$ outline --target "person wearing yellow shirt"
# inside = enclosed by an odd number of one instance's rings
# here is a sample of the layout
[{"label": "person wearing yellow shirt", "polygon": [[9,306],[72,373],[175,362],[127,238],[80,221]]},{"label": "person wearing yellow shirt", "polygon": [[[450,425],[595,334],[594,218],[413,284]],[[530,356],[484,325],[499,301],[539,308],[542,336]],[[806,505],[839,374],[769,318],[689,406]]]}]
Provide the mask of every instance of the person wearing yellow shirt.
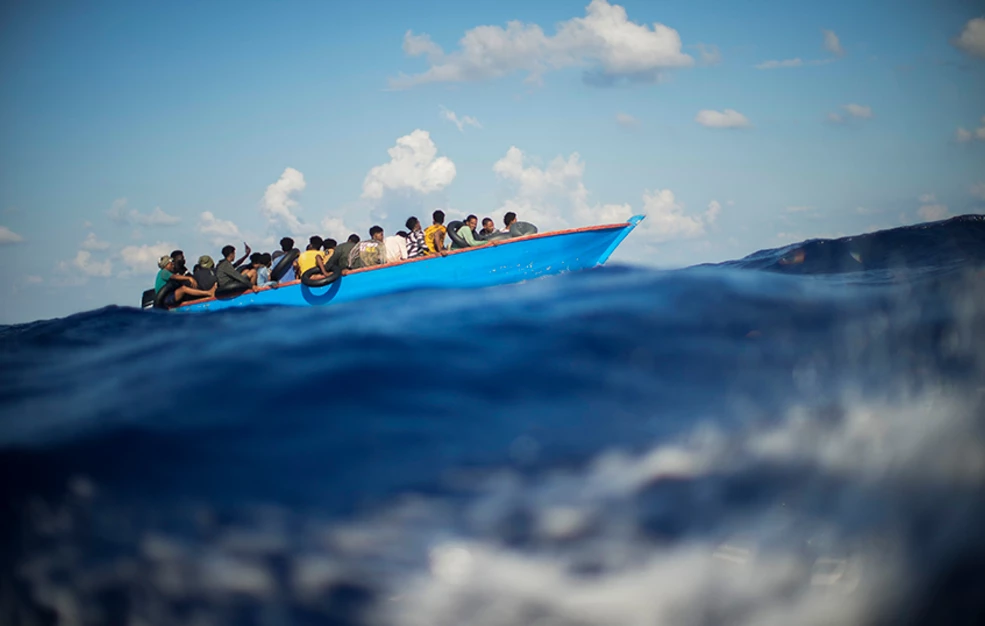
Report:
[{"label": "person wearing yellow shirt", "polygon": [[444,225],[445,215],[440,209],[433,212],[433,224],[424,230],[425,242],[430,254],[436,254],[443,253],[445,249],[444,241],[447,231]]},{"label": "person wearing yellow shirt", "polygon": [[326,267],[327,256],[321,251],[324,244],[323,238],[317,236],[312,236],[309,240],[309,244],[306,250],[299,255],[296,263],[298,272],[303,280],[321,280],[327,278],[331,273]]}]

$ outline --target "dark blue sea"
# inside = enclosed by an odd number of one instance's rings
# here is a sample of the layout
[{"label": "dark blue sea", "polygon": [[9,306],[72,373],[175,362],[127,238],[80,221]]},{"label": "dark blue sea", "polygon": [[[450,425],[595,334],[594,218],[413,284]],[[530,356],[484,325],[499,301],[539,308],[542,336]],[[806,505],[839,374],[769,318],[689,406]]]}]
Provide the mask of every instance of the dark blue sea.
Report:
[{"label": "dark blue sea", "polygon": [[717,265],[658,271],[616,265],[486,290],[415,292],[322,309],[266,308],[183,315],[110,307],[53,320],[0,328],[0,624],[538,626],[985,624],[985,218],[969,216],[831,241],[815,240]]}]

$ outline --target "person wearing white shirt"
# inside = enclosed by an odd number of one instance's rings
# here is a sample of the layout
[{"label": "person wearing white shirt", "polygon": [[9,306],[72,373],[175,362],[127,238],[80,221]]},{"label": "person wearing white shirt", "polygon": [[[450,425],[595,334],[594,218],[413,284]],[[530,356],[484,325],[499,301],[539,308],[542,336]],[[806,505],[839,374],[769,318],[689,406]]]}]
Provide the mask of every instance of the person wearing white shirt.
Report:
[{"label": "person wearing white shirt", "polygon": [[407,233],[400,231],[396,234],[385,238],[384,242],[386,251],[386,263],[392,263],[408,259],[407,240]]}]

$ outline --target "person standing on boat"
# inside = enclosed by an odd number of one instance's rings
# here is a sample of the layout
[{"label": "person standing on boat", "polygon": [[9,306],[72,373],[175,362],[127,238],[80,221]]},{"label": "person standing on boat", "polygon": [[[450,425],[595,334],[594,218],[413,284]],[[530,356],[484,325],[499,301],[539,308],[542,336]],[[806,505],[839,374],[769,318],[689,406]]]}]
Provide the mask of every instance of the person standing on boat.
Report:
[{"label": "person standing on boat", "polygon": [[445,215],[440,209],[433,212],[433,224],[424,231],[425,240],[428,250],[432,254],[444,253],[445,249],[444,241],[447,231],[444,225]]},{"label": "person standing on boat", "polygon": [[527,222],[517,221],[517,217],[515,212],[507,212],[504,217],[504,224],[507,231],[511,237],[518,237],[532,234],[536,234],[538,230],[536,226]]},{"label": "person standing on boat", "polygon": [[236,270],[237,266],[252,253],[250,247],[244,242],[246,252],[240,260],[233,264],[236,250],[232,245],[225,246],[222,250],[223,260],[217,265],[216,272],[218,283],[218,290],[223,291],[244,291],[251,288],[255,289],[256,281],[256,271],[252,269]]},{"label": "person standing on boat", "polygon": [[406,221],[405,225],[409,232],[406,240],[407,246],[407,258],[414,258],[428,254],[428,247],[426,243],[424,231],[417,217],[412,216]]}]

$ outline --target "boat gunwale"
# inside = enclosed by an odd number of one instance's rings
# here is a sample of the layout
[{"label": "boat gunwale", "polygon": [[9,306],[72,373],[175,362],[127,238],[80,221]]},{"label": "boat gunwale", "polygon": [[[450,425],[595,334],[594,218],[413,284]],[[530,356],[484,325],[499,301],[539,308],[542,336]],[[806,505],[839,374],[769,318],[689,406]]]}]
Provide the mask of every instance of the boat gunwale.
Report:
[{"label": "boat gunwale", "polygon": [[[428,254],[417,257],[369,267],[342,270],[341,277],[362,273],[382,270],[401,265],[431,260],[457,254],[477,251],[490,248],[542,238],[586,232],[630,228],[637,226],[633,220],[621,223],[597,225],[532,234],[503,240],[491,241],[484,245],[452,250],[448,250],[443,254]],[[265,286],[244,291],[230,297],[212,297],[184,302],[169,310],[174,311],[183,307],[203,304],[215,301],[230,301],[244,295],[302,284],[300,278],[284,283],[279,283],[274,286]]]}]

